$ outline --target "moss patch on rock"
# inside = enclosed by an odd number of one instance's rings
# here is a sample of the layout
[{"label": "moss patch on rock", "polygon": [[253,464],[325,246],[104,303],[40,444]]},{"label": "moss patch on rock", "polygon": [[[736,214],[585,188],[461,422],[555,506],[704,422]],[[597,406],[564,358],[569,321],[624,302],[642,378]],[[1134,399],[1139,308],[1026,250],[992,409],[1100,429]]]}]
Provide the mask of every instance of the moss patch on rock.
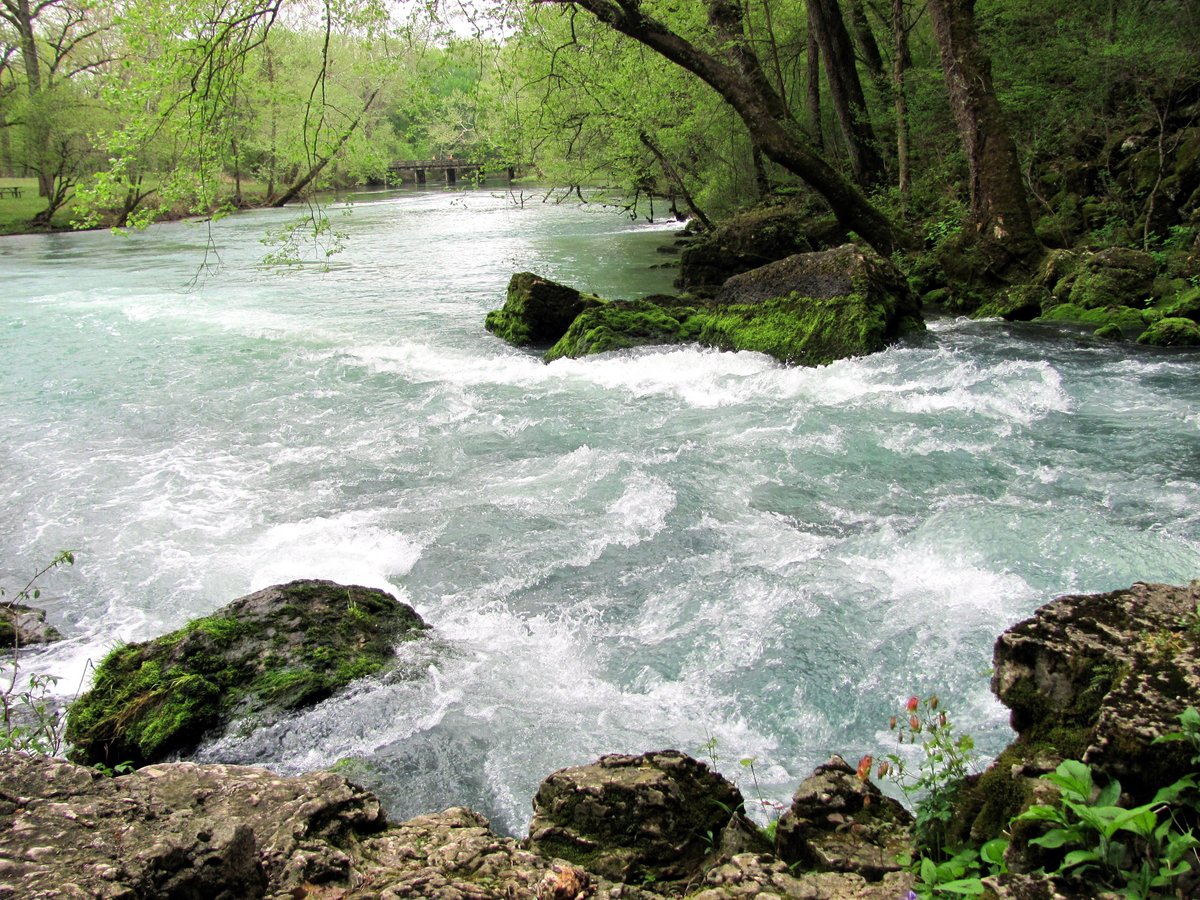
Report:
[{"label": "moss patch on rock", "polygon": [[515,346],[550,345],[560,339],[577,316],[584,310],[601,303],[599,298],[541,277],[533,273],[515,273],[509,281],[504,307],[486,314],[485,329]]},{"label": "moss patch on rock", "polygon": [[1193,347],[1200,346],[1200,326],[1190,318],[1176,317],[1167,317],[1154,322],[1138,339],[1138,343],[1163,347]]},{"label": "moss patch on rock", "polygon": [[544,356],[547,362],[566,357],[576,358],[588,355],[648,345],[666,345],[690,342],[698,339],[702,322],[701,313],[694,307],[639,300],[635,301],[613,301],[588,309],[578,316],[564,335]]},{"label": "moss patch on rock", "polygon": [[[1033,321],[1041,323],[1082,325],[1097,329],[1114,326],[1126,340],[1133,340],[1147,328],[1148,318],[1144,311],[1125,306],[1119,306],[1099,308],[1085,308],[1072,303],[1064,303],[1047,309]],[[1111,327],[1105,336],[1112,336]]]},{"label": "moss patch on rock", "polygon": [[97,667],[92,688],[69,707],[66,735],[77,762],[114,764],[129,761],[139,765],[193,749],[206,733],[248,716],[267,718],[321,701],[354,680],[384,670],[395,659],[395,644],[418,637],[427,627],[414,610],[383,591],[325,581],[298,581],[258,591],[156,640],[115,647]]}]

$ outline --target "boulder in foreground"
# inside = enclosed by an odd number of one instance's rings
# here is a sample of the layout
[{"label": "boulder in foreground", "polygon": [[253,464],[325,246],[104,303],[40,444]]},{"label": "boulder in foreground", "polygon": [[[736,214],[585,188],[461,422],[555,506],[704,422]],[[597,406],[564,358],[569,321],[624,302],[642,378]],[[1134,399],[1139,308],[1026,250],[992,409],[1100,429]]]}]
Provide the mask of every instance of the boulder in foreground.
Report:
[{"label": "boulder in foreground", "polygon": [[684,883],[700,875],[704,859],[735,812],[741,810],[743,799],[737,788],[705,765],[675,750],[639,755],[607,755],[594,764],[560,770],[544,780],[533,800],[534,816],[530,826],[530,846],[544,856],[559,857],[612,880],[625,882]]},{"label": "boulder in foreground", "polygon": [[56,628],[46,622],[46,614],[44,610],[17,603],[0,603],[0,648],[22,647],[34,644],[50,643],[61,639],[61,635]]},{"label": "boulder in foreground", "polygon": [[204,735],[245,717],[269,718],[319,702],[356,679],[379,672],[394,662],[396,643],[418,637],[427,627],[413,609],[381,590],[306,579],[263,589],[153,641],[118,646],[98,665],[92,688],[69,707],[66,736],[78,761],[114,765],[127,761],[140,765],[194,749]]}]

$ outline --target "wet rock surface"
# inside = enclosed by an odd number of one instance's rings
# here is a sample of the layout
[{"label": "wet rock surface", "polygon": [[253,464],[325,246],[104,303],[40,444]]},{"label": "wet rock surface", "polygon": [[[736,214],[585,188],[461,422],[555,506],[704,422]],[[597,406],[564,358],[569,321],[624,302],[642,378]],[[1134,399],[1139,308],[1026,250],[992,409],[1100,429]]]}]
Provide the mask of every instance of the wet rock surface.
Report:
[{"label": "wet rock surface", "polygon": [[114,766],[127,761],[138,765],[192,750],[206,733],[218,731],[234,721],[253,717],[261,721],[319,702],[351,682],[394,665],[396,644],[419,637],[428,628],[412,608],[377,589],[310,580],[269,587],[237,600],[213,614],[152,641],[118,646],[97,667],[93,687],[70,707],[66,734],[78,761]]},{"label": "wet rock surface", "polygon": [[0,607],[0,648],[22,647],[32,645],[50,643],[61,639],[62,635],[51,625],[46,622],[46,612],[38,608],[16,603],[2,603]]},{"label": "wet rock surface", "polygon": [[912,818],[898,802],[883,795],[873,783],[860,780],[853,769],[841,757],[835,756],[821,766],[797,788],[790,807],[779,821],[776,832],[776,853],[781,860],[805,870],[852,872],[874,881],[901,868],[896,860],[902,854],[912,855],[914,851],[910,830]]},{"label": "wet rock surface", "polygon": [[534,816],[530,826],[529,845],[544,855],[567,859],[615,881],[683,884],[699,876],[704,859],[743,800],[739,790],[703,764],[675,750],[633,756],[609,755],[592,764],[560,770],[544,780],[533,800]]}]

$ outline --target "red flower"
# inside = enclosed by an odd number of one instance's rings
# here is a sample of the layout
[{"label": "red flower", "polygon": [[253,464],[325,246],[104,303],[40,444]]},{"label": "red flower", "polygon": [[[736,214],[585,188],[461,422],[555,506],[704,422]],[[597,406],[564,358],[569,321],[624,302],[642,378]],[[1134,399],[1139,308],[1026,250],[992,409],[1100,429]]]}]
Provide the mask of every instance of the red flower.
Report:
[{"label": "red flower", "polygon": [[866,782],[869,778],[874,758],[870,755],[864,755],[859,763],[857,770],[857,778],[862,782]]},{"label": "red flower", "polygon": [[918,708],[919,704],[919,698],[911,695],[906,704],[906,710],[911,713],[915,712]]}]

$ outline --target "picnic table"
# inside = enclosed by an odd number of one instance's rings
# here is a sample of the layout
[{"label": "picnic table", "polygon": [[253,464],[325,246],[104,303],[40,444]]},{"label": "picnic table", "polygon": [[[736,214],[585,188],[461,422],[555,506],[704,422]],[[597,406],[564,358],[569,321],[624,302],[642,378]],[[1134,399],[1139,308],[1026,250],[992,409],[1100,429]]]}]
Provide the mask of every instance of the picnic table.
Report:
[{"label": "picnic table", "polygon": [[0,198],[7,196],[11,196],[14,200],[21,198],[22,188],[17,186],[6,187],[4,186],[0,186]]}]

